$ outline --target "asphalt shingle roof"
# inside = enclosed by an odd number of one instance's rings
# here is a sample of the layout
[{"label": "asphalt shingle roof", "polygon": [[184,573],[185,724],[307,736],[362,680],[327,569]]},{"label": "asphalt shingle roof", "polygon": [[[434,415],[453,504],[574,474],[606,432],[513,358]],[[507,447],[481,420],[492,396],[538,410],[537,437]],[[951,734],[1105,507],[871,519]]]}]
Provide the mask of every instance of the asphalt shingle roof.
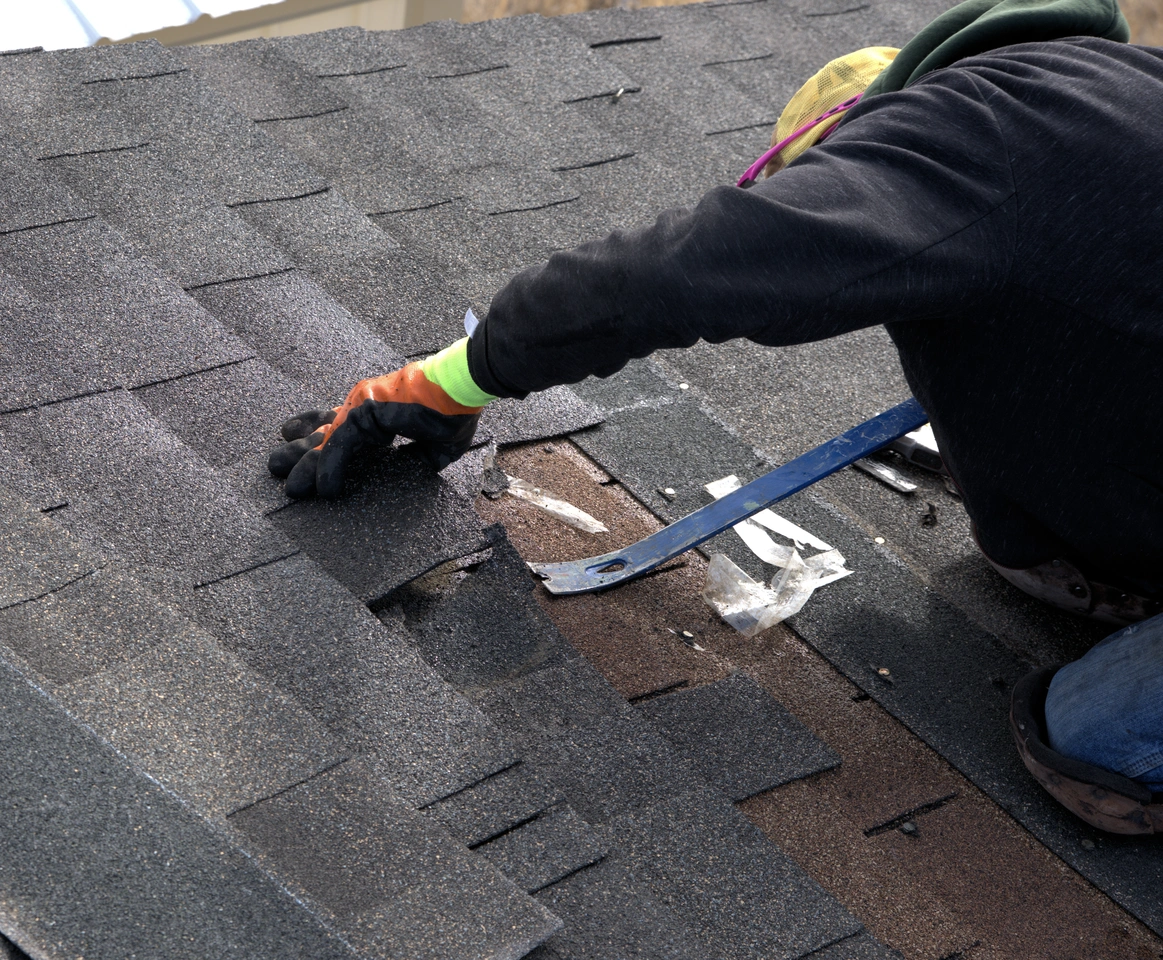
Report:
[{"label": "asphalt shingle roof", "polygon": [[[296,38],[169,51],[153,43],[0,57],[0,309],[9,332],[0,351],[0,629],[2,931],[30,951],[106,956],[605,957],[889,957],[851,915],[735,809],[731,801],[831,767],[836,756],[756,686],[740,677],[630,705],[551,625],[501,528],[485,528],[473,510],[481,450],[437,477],[403,448],[370,462],[341,503],[289,502],[264,468],[280,420],[304,408],[336,404],[352,383],[454,340],[468,305],[482,314],[499,282],[557,248],[636,222],[733,178],[762,148],[778,105],[826,58],[867,43],[900,42],[944,5],[880,2],[853,7],[750,1],[375,33],[349,29]],[[846,478],[788,505],[787,513],[844,550],[856,572],[796,617],[799,632],[1089,878],[1158,930],[1159,852],[1114,842],[1083,852],[1076,827],[1026,780],[1004,739],[1004,691],[1023,662],[965,612],[975,597],[928,585],[844,512],[845,496],[905,539],[914,518],[869,480]],[[737,344],[635,363],[613,378],[490,407],[478,439],[510,443],[569,435],[664,520],[703,504],[702,484],[730,472],[745,478],[900,396],[900,377],[883,338],[874,333],[788,353],[770,389],[755,389],[772,354]],[[868,674],[868,663],[892,662],[892,686]],[[735,751],[764,724],[763,751]],[[730,537],[715,544],[747,564]]]}]

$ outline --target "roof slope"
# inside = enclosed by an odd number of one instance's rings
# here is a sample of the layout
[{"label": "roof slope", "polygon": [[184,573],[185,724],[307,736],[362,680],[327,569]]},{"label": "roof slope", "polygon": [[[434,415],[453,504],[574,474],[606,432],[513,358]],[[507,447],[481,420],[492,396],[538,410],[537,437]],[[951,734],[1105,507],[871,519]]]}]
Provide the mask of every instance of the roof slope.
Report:
[{"label": "roof slope", "polygon": [[[403,448],[368,465],[342,503],[289,502],[264,468],[278,422],[301,409],[335,404],[353,382],[444,345],[459,334],[460,316],[525,264],[615,226],[630,226],[734,176],[752,159],[789,92],[827,57],[870,42],[900,41],[936,11],[890,4],[827,8],[751,0],[746,3],[427,26],[389,34],[344,30],[298,38],[168,50],[152,43],[0,57],[0,305],[9,332],[0,355],[0,633],[7,735],[0,741],[6,771],[4,861],[28,863],[29,874],[5,875],[0,927],[30,951],[51,955],[274,955],[416,957],[729,957],[849,956],[888,956],[848,913],[743,817],[730,802],[835,764],[832,753],[759,688],[739,679],[632,707],[563,639],[530,597],[527,572],[499,528],[484,528],[474,512],[479,454],[435,476]],[[686,394],[681,398],[645,364],[620,379],[491,405],[478,439],[509,443],[577,433],[577,441],[663,518],[700,504],[700,484],[729,472],[752,476],[769,462]],[[842,594],[796,623],[848,672],[860,674],[886,632],[851,628],[861,598]],[[973,754],[936,709],[937,691],[903,686],[880,696],[984,781],[995,780],[999,743]],[[853,368],[890,379],[867,403],[900,389],[880,342],[851,340],[830,373],[811,355],[801,367],[830,389]],[[885,573],[872,547],[855,550],[884,611],[880,581],[927,609],[934,601],[909,574]],[[757,721],[769,726],[773,762],[706,749],[703,731],[713,728],[726,745],[748,741]],[[942,623],[1014,672],[1016,661],[954,609]],[[416,592],[415,578],[435,569],[476,571],[455,591]],[[853,526],[805,499],[805,523],[847,542]],[[1063,821],[1028,792],[1017,799],[1047,836],[1065,836]],[[223,921],[222,890],[239,887],[254,905]],[[715,354],[683,375],[708,387],[722,367]],[[1122,900],[1148,920],[1151,906],[1133,888]],[[1089,874],[1101,879],[1121,867],[1113,853]],[[65,869],[75,877],[69,887],[37,882]],[[158,893],[134,898],[130,875]],[[131,795],[115,815],[103,802]]]}]

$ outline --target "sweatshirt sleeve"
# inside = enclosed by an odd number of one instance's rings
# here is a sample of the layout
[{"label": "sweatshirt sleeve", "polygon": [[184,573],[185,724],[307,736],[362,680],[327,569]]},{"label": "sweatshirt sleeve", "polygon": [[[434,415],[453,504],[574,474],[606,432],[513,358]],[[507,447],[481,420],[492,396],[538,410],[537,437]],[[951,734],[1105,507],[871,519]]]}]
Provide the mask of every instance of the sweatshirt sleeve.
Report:
[{"label": "sweatshirt sleeve", "polygon": [[646,229],[614,232],[522,272],[497,294],[486,318],[469,343],[469,366],[473,379],[486,392],[508,397],[617,372],[629,361],[657,350],[742,337],[773,346],[810,342],[872,325],[960,313],[995,293],[1007,279],[1015,242],[1016,200],[1006,147],[982,89],[994,90],[963,68],[937,71],[913,87],[858,104],[826,143],[812,148],[786,169],[746,191],[733,186],[713,188],[693,209],[668,210]]}]

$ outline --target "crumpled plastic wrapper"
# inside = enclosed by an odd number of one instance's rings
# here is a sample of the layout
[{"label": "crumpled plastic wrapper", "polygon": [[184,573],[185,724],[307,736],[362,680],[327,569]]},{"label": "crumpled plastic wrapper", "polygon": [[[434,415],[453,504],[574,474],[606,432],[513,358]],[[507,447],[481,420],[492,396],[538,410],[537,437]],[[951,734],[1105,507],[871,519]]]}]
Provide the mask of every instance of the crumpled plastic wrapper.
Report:
[{"label": "crumpled plastic wrapper", "polygon": [[[759,559],[777,569],[770,586],[757,582],[724,555],[718,553],[712,557],[703,594],[704,600],[726,621],[746,636],[752,637],[800,611],[816,589],[849,575],[844,556],[822,540],[769,510],[763,510],[733,527],[736,533]],[[740,488],[741,482],[733,475],[706,485],[705,489],[717,499]],[[768,529],[792,541],[796,546],[780,544],[773,540]],[[800,552],[809,545],[821,551],[805,559]]]},{"label": "crumpled plastic wrapper", "polygon": [[770,588],[754,580],[723,554],[712,555],[702,598],[728,623],[749,639],[800,611],[810,597],[815,585],[798,552],[794,552],[794,558],[777,575]]}]

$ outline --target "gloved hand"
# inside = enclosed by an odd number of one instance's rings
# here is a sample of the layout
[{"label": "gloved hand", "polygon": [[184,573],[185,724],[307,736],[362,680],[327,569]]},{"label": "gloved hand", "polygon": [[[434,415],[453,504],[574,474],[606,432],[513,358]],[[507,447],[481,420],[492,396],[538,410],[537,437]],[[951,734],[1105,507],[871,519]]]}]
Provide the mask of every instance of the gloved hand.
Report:
[{"label": "gloved hand", "polygon": [[[285,422],[280,430],[286,442],[271,454],[268,464],[271,473],[286,480],[286,494],[299,499],[314,494],[330,499],[341,495],[347,469],[361,451],[374,446],[386,446],[398,435],[417,441],[418,451],[439,471],[458,458],[470,447],[483,406],[492,397],[478,390],[469,378],[467,385],[447,376],[450,355],[466,376],[463,340],[444,352],[381,377],[360,381],[351,391],[342,406],[330,411],[307,411]],[[456,384],[454,389],[462,398],[481,399],[482,404],[474,407],[456,401],[440,384],[440,380]]]}]

